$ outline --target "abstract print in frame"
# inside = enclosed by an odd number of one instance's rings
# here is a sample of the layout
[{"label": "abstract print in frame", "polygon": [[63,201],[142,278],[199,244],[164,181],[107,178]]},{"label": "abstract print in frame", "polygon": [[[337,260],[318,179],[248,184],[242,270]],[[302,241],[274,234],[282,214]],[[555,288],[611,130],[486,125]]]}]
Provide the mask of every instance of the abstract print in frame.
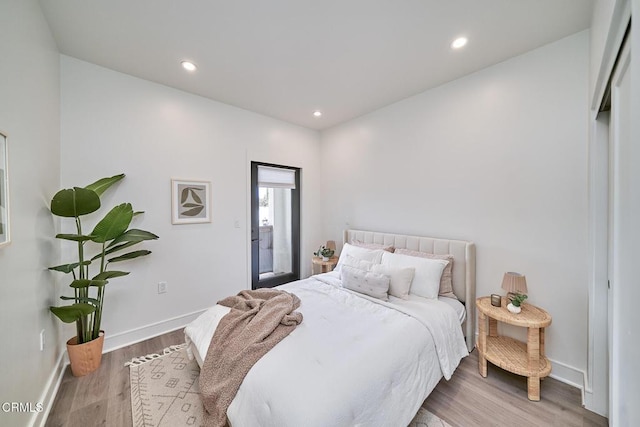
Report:
[{"label": "abstract print in frame", "polygon": [[1,247],[10,243],[10,225],[9,220],[10,216],[9,207],[9,190],[8,157],[7,136],[0,131],[0,247]]},{"label": "abstract print in frame", "polygon": [[204,223],[211,222],[211,197],[210,182],[206,181],[182,180],[172,179],[172,224],[183,224]]}]

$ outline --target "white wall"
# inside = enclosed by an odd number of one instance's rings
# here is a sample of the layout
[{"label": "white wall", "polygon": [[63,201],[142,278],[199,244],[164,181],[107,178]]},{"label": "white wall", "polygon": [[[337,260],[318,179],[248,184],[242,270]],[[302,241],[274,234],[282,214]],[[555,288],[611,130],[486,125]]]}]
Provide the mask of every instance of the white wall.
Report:
[{"label": "white wall", "polygon": [[[2,345],[0,352],[0,403],[19,402],[34,405],[47,399],[41,393],[56,376],[57,356],[62,352],[57,332],[58,326],[47,309],[55,297],[54,279],[45,269],[57,262],[58,246],[54,238],[55,224],[48,210],[48,201],[57,189],[59,178],[59,54],[36,0],[10,0],[0,2],[0,106],[0,130],[8,135],[9,147],[12,244],[0,249],[0,338]],[[0,410],[0,425],[26,425],[35,413],[8,413]],[[44,328],[46,340],[44,351],[40,351],[39,335]]]},{"label": "white wall", "polygon": [[323,188],[326,237],[340,241],[342,228],[348,227],[472,240],[477,244],[477,296],[499,292],[504,271],[518,271],[526,274],[529,287],[529,301],[548,310],[554,321],[547,331],[547,354],[554,362],[554,375],[581,386],[586,365],[587,305],[587,109],[589,54],[589,32],[577,34],[384,108],[322,133]]},{"label": "white wall", "polygon": [[[108,207],[127,200],[146,213],[135,226],[159,234],[160,240],[143,244],[154,253],[120,267],[133,272],[128,276],[112,280],[107,286],[103,327],[108,332],[105,344],[107,349],[182,325],[191,318],[188,314],[207,308],[220,299],[250,286],[249,247],[249,162],[253,160],[302,167],[302,274],[310,275],[310,263],[305,261],[324,238],[320,231],[319,133],[313,131],[113,71],[62,55],[61,63],[62,85],[61,186],[85,185],[101,177],[123,172],[128,176],[105,196]],[[207,224],[171,225],[170,178],[207,180],[212,182],[213,222]],[[156,284],[160,281],[168,282],[168,292],[158,296]]]}]

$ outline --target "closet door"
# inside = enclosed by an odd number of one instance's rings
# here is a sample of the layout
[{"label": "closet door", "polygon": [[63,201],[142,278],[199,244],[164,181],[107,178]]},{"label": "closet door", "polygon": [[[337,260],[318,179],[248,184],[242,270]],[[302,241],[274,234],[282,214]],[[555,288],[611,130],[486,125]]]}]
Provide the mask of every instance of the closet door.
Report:
[{"label": "closet door", "polygon": [[629,197],[623,174],[631,168],[629,157],[624,155],[631,143],[631,83],[630,60],[630,44],[628,39],[618,59],[611,81],[611,101],[609,151],[609,212],[608,245],[609,305],[608,315],[609,341],[609,413],[611,425],[618,425],[619,419],[627,398],[618,393],[625,378],[625,368],[624,357],[621,345],[627,328],[636,326],[629,325],[621,316],[621,306],[625,293],[624,286],[631,285],[620,280],[619,263],[624,251],[620,240],[624,229],[622,225],[624,211],[621,207],[622,200]]}]

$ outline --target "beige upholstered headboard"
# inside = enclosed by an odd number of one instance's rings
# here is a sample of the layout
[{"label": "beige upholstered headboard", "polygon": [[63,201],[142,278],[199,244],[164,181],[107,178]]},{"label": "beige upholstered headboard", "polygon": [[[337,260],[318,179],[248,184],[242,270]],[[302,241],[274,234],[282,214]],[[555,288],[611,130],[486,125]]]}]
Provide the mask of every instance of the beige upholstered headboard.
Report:
[{"label": "beige upholstered headboard", "polygon": [[469,351],[473,349],[475,342],[475,276],[475,246],[473,242],[416,236],[357,230],[344,230],[344,242],[350,243],[355,240],[366,243],[374,243],[388,245],[392,245],[397,248],[405,248],[411,250],[435,254],[451,254],[454,258],[452,273],[453,290],[458,299],[465,304],[467,314],[463,329]]}]

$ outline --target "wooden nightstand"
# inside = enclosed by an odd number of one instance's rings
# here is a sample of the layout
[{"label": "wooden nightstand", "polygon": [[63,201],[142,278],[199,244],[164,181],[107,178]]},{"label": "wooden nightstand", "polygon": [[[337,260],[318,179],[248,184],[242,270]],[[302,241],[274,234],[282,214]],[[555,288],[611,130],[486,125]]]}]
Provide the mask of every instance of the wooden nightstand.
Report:
[{"label": "wooden nightstand", "polygon": [[338,257],[336,256],[331,257],[328,261],[323,261],[321,257],[315,257],[315,255],[312,259],[312,274],[314,275],[322,273],[326,273],[332,271],[336,266],[338,261]]},{"label": "wooden nightstand", "polygon": [[[527,303],[522,304],[522,311],[518,314],[513,314],[506,309],[506,297],[501,297],[502,307],[492,306],[490,297],[481,297],[476,300],[479,320],[479,338],[477,347],[479,352],[479,372],[482,377],[487,377],[487,361],[510,372],[527,377],[528,393],[528,399],[536,401],[540,401],[540,379],[549,375],[551,371],[551,362],[545,357],[544,342],[544,329],[551,324],[552,318],[546,311],[531,304]],[[497,335],[497,321],[508,324],[528,328],[527,339],[526,343],[507,337]]]}]

